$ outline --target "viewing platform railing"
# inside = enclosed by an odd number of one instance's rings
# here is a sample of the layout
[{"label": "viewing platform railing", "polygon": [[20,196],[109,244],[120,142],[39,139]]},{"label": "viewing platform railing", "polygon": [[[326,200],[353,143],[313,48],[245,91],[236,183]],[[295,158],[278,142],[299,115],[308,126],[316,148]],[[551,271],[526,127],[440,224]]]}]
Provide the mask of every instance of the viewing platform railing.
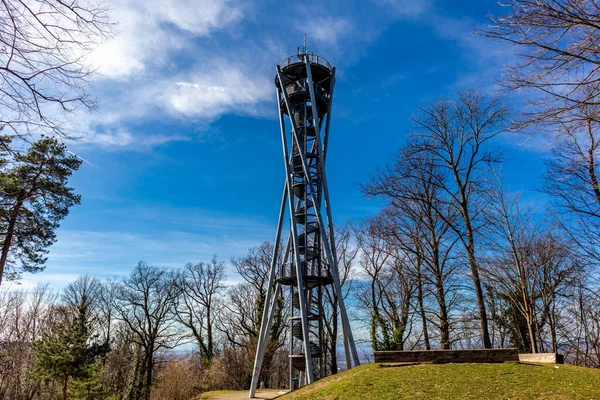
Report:
[{"label": "viewing platform railing", "polygon": [[308,57],[310,63],[320,65],[325,67],[331,70],[332,68],[330,63],[324,58],[319,56],[312,53],[307,53],[309,54],[305,54],[295,55],[290,57],[284,60],[280,65],[282,69],[290,65],[302,62],[304,62],[304,57]]}]

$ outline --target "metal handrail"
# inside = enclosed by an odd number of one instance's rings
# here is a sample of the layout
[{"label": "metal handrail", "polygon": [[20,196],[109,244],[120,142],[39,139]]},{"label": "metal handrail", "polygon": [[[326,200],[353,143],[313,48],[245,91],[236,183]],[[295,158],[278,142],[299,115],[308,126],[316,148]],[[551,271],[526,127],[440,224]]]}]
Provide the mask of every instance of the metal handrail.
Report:
[{"label": "metal handrail", "polygon": [[311,64],[315,64],[323,66],[329,69],[332,69],[331,64],[324,58],[319,56],[312,53],[307,54],[294,55],[286,59],[280,64],[281,68],[284,68],[292,64],[301,63],[305,62],[304,57],[308,57]]},{"label": "metal handrail", "polygon": [[[296,277],[296,273],[295,266],[293,262],[286,262],[288,263],[283,263],[279,265],[279,276],[287,278],[292,277]],[[315,271],[307,271],[305,276],[311,276],[315,277],[316,276],[326,278],[330,278],[331,274],[328,268],[324,267],[319,270]]]},{"label": "metal handrail", "polygon": [[[309,90],[308,86],[308,82],[306,78],[303,78],[292,83],[286,86],[286,92],[290,95],[297,93],[306,92],[307,94]],[[323,87],[316,83],[315,88],[315,94],[322,97],[328,97],[328,94]]]}]

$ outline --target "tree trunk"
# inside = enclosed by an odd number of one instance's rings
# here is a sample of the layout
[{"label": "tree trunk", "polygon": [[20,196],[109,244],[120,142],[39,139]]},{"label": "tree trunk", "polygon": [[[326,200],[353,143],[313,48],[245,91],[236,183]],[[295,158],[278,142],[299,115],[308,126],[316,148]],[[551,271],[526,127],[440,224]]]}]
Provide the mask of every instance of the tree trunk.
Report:
[{"label": "tree trunk", "polygon": [[530,342],[531,352],[533,353],[537,353],[537,346],[535,334],[533,324],[529,316],[527,319],[527,325],[529,338]]},{"label": "tree trunk", "polygon": [[[208,363],[212,360],[213,356],[213,339],[212,326],[211,311],[211,307],[209,304],[207,307],[207,353],[206,355]],[[262,320],[262,315],[261,318]]]},{"label": "tree trunk", "polygon": [[[337,342],[338,320],[338,303],[337,296],[334,295],[334,299],[332,309],[332,333],[330,342],[331,348],[331,373],[332,375],[337,373],[338,366],[337,365]],[[347,360],[346,364],[349,365],[350,360]]]},{"label": "tree trunk", "polygon": [[450,349],[449,319],[447,310],[447,306],[445,300],[445,293],[441,276],[438,274],[436,274],[437,299],[439,307],[440,329],[440,345],[443,350],[447,350]]},{"label": "tree trunk", "polygon": [[558,342],[556,328],[556,318],[555,301],[554,296],[553,294],[551,310],[552,309],[551,313],[550,324],[551,329],[552,351],[554,353],[558,352]]},{"label": "tree trunk", "polygon": [[489,332],[488,322],[485,303],[479,271],[475,256],[475,252],[473,232],[470,219],[465,215],[465,220],[467,232],[467,240],[468,240],[466,248],[473,282],[475,290],[481,324],[480,325],[481,335],[484,348],[492,348]]},{"label": "tree trunk", "polygon": [[13,239],[16,223],[20,210],[22,206],[22,202],[20,199],[15,205],[12,211],[3,245],[2,246],[2,251],[0,257],[0,287],[1,285],[4,272],[11,244]]},{"label": "tree trunk", "polygon": [[421,271],[421,263],[419,262],[417,266],[417,297],[419,312],[422,321],[422,325],[425,347],[427,351],[431,349],[430,345],[429,336],[426,317],[424,306],[423,293],[423,279]]},{"label": "tree trunk", "polygon": [[[337,341],[334,337],[331,341],[331,364],[330,362],[331,368],[331,373],[332,375],[337,374],[338,370],[337,357],[337,350],[336,352],[337,346]],[[348,364],[350,362],[347,362],[347,366]]]},{"label": "tree trunk", "polygon": [[375,285],[375,277],[372,277],[371,288],[371,299],[372,303],[371,318],[371,325],[370,329],[371,333],[371,338],[373,350],[377,351],[380,350],[379,346],[379,342],[377,336],[377,326],[379,322],[379,314],[378,310],[376,294]]},{"label": "tree trunk", "polygon": [[67,396],[68,380],[69,377],[66,375],[65,374],[63,381],[62,394],[63,400],[67,400]]},{"label": "tree trunk", "polygon": [[436,297],[439,307],[440,329],[440,345],[442,349],[446,350],[450,349],[449,317],[448,314],[447,305],[445,301],[445,294],[442,268],[440,265],[439,245],[432,236],[433,260],[433,268],[436,290]]},{"label": "tree trunk", "polygon": [[150,400],[151,389],[152,385],[153,365],[153,352],[151,348],[146,355],[145,377],[144,392],[144,400]]}]

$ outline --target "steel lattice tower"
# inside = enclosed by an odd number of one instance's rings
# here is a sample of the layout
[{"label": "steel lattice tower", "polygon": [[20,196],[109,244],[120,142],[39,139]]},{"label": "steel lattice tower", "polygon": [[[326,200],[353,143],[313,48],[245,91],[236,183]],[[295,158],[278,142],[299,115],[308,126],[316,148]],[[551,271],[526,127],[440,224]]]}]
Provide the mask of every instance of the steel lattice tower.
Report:
[{"label": "steel lattice tower", "polygon": [[[274,249],[250,392],[250,398],[254,397],[269,333],[279,298],[285,288],[289,294],[290,316],[290,335],[288,343],[290,354],[290,389],[294,389],[293,380],[297,377],[300,383],[310,383],[326,374],[325,358],[323,292],[325,286],[331,285],[338,299],[347,367],[360,365],[341,291],[328,187],[325,169],[335,77],[335,69],[324,59],[307,51],[305,46],[300,46],[296,55],[287,59],[276,67],[275,81],[286,178],[281,204]],[[286,210],[289,214],[290,231],[282,263],[278,265],[278,256]],[[291,127],[286,129],[286,119]]]}]

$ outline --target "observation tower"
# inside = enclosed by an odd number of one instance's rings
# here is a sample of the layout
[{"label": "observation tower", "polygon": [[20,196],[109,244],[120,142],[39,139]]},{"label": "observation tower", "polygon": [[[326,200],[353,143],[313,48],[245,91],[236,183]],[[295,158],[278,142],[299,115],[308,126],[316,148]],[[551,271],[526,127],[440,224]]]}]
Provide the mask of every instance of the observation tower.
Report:
[{"label": "observation tower", "polygon": [[[277,66],[275,79],[284,164],[286,177],[281,204],[267,291],[250,391],[250,398],[254,397],[271,326],[280,295],[286,295],[289,312],[289,336],[287,344],[289,350],[290,388],[310,383],[327,375],[330,357],[326,350],[324,320],[324,291],[329,288],[337,298],[338,313],[341,323],[347,368],[360,365],[341,291],[329,193],[325,168],[327,153],[335,77],[335,69],[325,59],[307,51],[305,45],[299,47],[295,56],[290,57]],[[284,248],[280,249],[284,224],[289,226],[289,234]],[[278,256],[283,249],[283,258]]]}]

